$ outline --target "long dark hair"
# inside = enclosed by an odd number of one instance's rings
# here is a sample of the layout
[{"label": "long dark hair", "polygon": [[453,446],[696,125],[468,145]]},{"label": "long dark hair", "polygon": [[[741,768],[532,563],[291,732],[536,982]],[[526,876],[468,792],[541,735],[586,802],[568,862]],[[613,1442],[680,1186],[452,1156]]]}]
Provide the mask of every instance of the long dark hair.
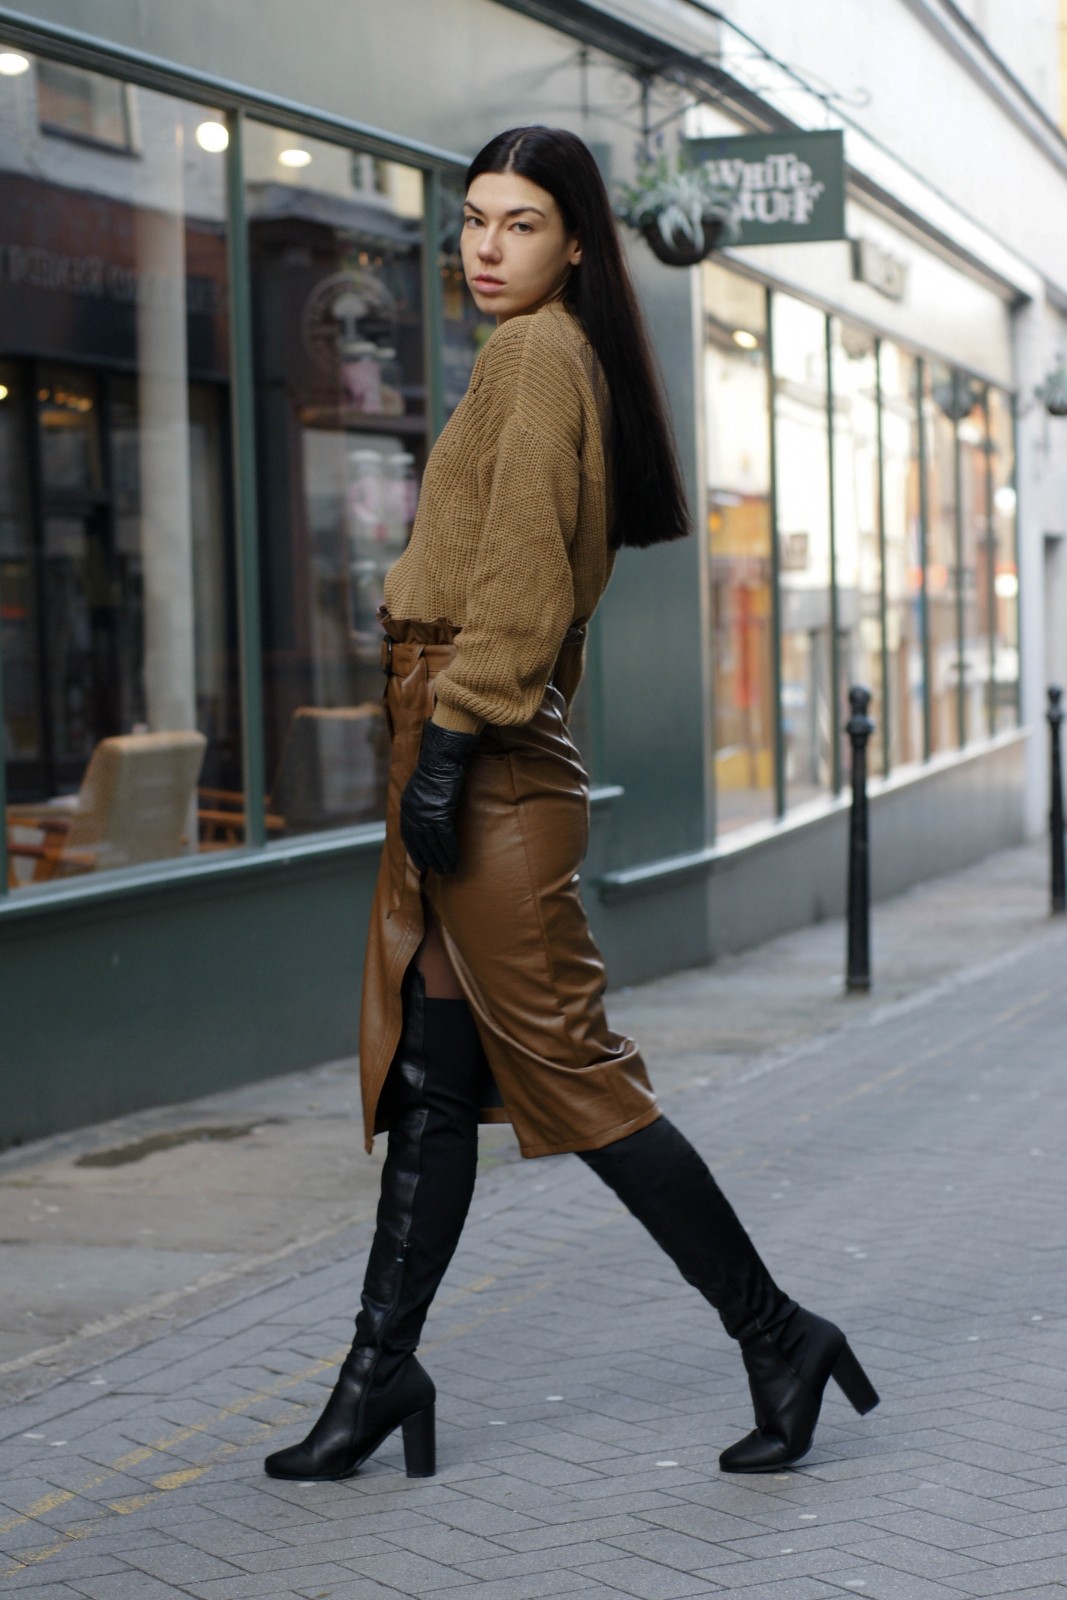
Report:
[{"label": "long dark hair", "polygon": [[689,513],[668,415],[644,323],[621,248],[608,194],[591,152],[581,139],[569,131],[536,125],[508,130],[493,138],[472,161],[466,172],[466,188],[484,173],[517,173],[554,196],[568,233],[580,236],[582,262],[571,270],[563,301],[579,320],[600,363],[611,400],[610,469],[614,492],[614,524],[610,532],[611,545],[644,547],[685,536],[690,530]]}]

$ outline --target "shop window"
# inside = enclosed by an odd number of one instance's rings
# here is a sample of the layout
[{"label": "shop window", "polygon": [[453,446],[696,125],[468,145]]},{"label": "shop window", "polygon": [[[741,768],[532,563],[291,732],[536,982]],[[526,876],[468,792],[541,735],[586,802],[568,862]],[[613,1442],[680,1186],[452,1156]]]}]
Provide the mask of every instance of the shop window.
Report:
[{"label": "shop window", "polygon": [[985,386],[961,373],[956,373],[956,393],[960,543],[959,619],[962,637],[962,731],[965,742],[983,738],[991,731],[991,669],[993,664],[990,618],[991,582],[989,496],[989,445]]},{"label": "shop window", "polygon": [[703,266],[704,356],[708,529],[714,692],[714,766],[717,832],[772,818],[775,801],[774,759],[776,710],[774,698],[769,393],[767,350],[767,296],[764,287],[714,263]]},{"label": "shop window", "polygon": [[888,719],[890,768],[920,762],[924,756],[922,613],[922,507],[917,390],[917,362],[892,342],[882,341],[879,352],[883,470],[882,488],[883,538],[886,590],[884,716]]},{"label": "shop window", "polygon": [[829,451],[827,413],[826,318],[819,310],[784,295],[775,293],[772,304],[777,510],[779,545],[781,640],[781,706],[787,803],[792,806],[830,790],[835,719],[839,711],[833,702],[831,659]]},{"label": "shop window", "polygon": [[[42,114],[90,140],[71,176],[69,151],[41,142],[32,172],[16,146],[0,147],[0,212],[8,219],[7,280],[0,308],[0,596],[10,889],[215,849],[221,841],[200,819],[210,790],[240,790],[241,776],[229,496],[227,270],[222,159],[196,142],[195,129],[218,114],[164,95],[38,63]],[[134,104],[148,153],[138,166],[115,162],[95,144],[117,142]],[[85,116],[73,114],[80,93]]]},{"label": "shop window", "polygon": [[991,641],[990,693],[992,730],[998,732],[1020,725],[1019,684],[1019,640],[1018,599],[1019,587],[1016,512],[1014,418],[1011,396],[991,387],[987,395],[990,507],[988,555],[987,559],[992,578],[992,594],[988,597]]},{"label": "shop window", "polygon": [[[882,587],[879,508],[877,361],[875,339],[864,330],[834,319],[831,324],[831,372],[833,405],[835,560],[837,591],[838,659],[840,703],[837,714],[841,726],[849,715],[848,689],[858,683],[872,691],[871,713],[880,729],[886,712],[882,665]],[[884,740],[877,735],[868,744],[868,768],[874,775],[883,771]]]},{"label": "shop window", "polygon": [[933,362],[924,363],[921,402],[924,433],[927,527],[926,566],[926,608],[928,627],[930,753],[946,752],[962,744],[963,700],[967,692],[960,626],[961,577],[958,544],[958,484],[956,450],[956,408],[960,403],[957,376],[950,368]]},{"label": "shop window", "polygon": [[378,820],[383,817],[389,745],[382,709],[381,631],[376,618],[386,573],[408,542],[428,443],[423,355],[425,327],[421,296],[423,188],[421,173],[399,163],[375,162],[375,183],[365,182],[370,168],[345,147],[249,122],[246,143],[247,201],[252,279],[260,509],[268,830],[270,837]]},{"label": "shop window", "polygon": [[25,423],[27,397],[23,375],[13,363],[0,363],[0,646],[2,650],[2,673],[5,747],[14,766],[36,763],[40,756],[42,737],[39,676],[36,669],[36,578],[30,510],[29,486],[24,465],[26,460]]},{"label": "shop window", "polygon": [[496,321],[478,310],[466,285],[460,251],[460,236],[463,224],[464,187],[458,179],[443,177],[440,186],[440,210],[438,244],[438,265],[442,286],[443,334],[442,353],[444,416],[449,417],[465,393],[475,360],[494,329]]},{"label": "shop window", "polygon": [[37,65],[38,122],[43,132],[126,152],[133,150],[130,87],[119,80],[83,69],[40,60]]}]

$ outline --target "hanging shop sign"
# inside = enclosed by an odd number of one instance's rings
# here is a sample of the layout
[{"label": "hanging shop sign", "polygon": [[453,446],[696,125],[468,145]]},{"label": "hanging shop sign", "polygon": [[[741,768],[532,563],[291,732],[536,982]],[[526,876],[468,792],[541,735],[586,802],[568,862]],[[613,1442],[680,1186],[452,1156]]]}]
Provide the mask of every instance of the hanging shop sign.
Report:
[{"label": "hanging shop sign", "polygon": [[726,136],[685,141],[688,158],[706,168],[711,183],[736,192],[734,216],[740,229],[739,245],[836,240],[845,238],[844,200],[845,190],[843,136],[841,129],[824,132]]}]

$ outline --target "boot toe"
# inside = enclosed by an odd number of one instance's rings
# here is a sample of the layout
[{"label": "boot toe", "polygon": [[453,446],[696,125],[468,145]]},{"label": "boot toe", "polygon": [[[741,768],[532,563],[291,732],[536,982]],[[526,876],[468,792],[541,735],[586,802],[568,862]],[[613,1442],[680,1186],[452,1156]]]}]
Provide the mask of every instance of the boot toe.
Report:
[{"label": "boot toe", "polygon": [[312,1474],[312,1465],[302,1444],[275,1451],[264,1460],[264,1470],[268,1476],[281,1479],[302,1479]]},{"label": "boot toe", "polygon": [[800,1460],[810,1450],[810,1441],[801,1451],[791,1450],[789,1445],[784,1439],[770,1435],[756,1429],[721,1454],[719,1460],[720,1469],[725,1472],[746,1473],[768,1472],[782,1469]]}]

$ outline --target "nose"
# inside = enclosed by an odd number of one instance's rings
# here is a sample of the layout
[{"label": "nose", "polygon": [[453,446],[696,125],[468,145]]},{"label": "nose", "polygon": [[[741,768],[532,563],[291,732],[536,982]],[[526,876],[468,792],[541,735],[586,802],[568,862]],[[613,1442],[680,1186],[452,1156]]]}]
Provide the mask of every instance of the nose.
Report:
[{"label": "nose", "polygon": [[500,250],[497,231],[495,226],[491,225],[484,229],[478,245],[478,259],[484,262],[494,262],[500,259]]}]

